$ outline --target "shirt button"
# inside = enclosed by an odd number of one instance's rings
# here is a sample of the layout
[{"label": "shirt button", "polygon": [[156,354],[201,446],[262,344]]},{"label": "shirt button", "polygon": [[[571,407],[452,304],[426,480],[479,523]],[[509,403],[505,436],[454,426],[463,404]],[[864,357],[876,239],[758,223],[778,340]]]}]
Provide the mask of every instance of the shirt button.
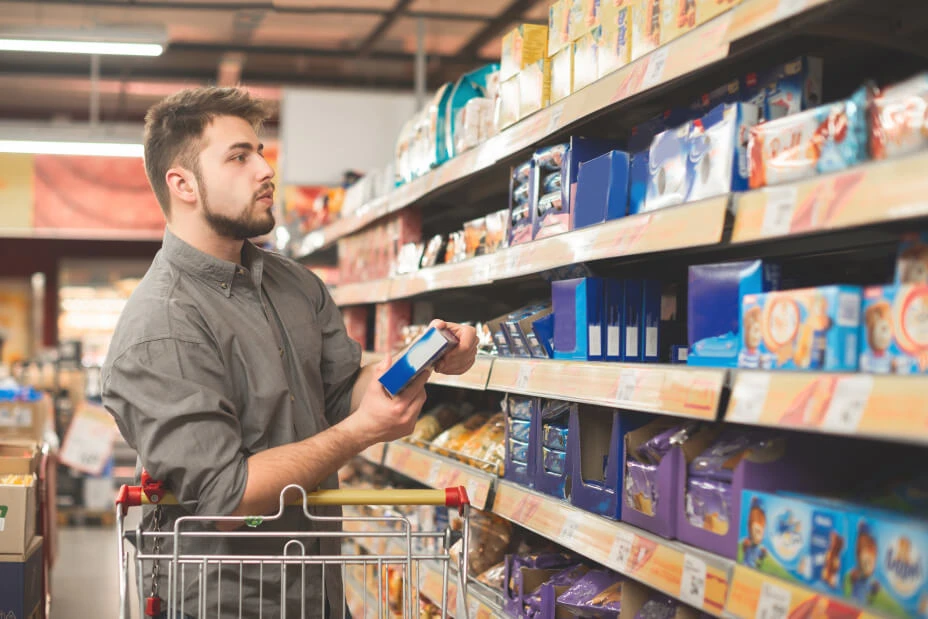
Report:
[{"label": "shirt button", "polygon": [[224,282],[220,282],[219,284],[222,289],[226,289],[228,287],[226,283]]},{"label": "shirt button", "polygon": [[247,272],[243,269],[239,269],[238,272],[239,275],[244,276],[246,273]]},{"label": "shirt button", "polygon": [[284,350],[281,346],[281,348],[279,348],[279,353],[282,358],[284,355]]},{"label": "shirt button", "polygon": [[294,402],[295,400],[295,398],[291,393],[290,398],[291,402]]}]

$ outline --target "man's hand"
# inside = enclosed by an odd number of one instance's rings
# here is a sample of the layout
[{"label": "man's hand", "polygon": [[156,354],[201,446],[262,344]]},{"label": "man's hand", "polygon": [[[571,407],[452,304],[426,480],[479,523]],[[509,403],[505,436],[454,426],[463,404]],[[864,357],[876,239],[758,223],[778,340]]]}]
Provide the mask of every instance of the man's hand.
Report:
[{"label": "man's hand", "polygon": [[471,368],[475,361],[478,343],[476,330],[472,327],[436,319],[431,322],[430,326],[440,329],[446,329],[452,332],[458,339],[458,345],[446,353],[435,365],[435,370],[440,373],[448,375],[458,375],[463,374]]},{"label": "man's hand", "polygon": [[[410,435],[426,400],[425,386],[432,372],[426,371],[421,374],[396,396],[392,399],[376,378],[369,381],[358,408],[356,412],[343,421],[361,442],[366,445],[395,440]],[[389,353],[374,369],[374,376],[378,378],[385,373],[392,363]]]}]

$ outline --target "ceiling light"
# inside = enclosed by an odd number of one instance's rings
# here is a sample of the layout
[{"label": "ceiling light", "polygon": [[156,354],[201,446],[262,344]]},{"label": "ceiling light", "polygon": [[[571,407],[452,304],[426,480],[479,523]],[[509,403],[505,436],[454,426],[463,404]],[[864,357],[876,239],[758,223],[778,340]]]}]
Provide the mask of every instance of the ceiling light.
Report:
[{"label": "ceiling light", "polygon": [[0,140],[0,153],[45,154],[126,157],[136,157],[141,158],[143,154],[143,144],[131,143],[97,142],[45,141],[23,140]]},{"label": "ceiling light", "polygon": [[105,26],[85,29],[16,28],[0,30],[0,51],[108,55],[153,56],[161,55],[167,42],[167,33],[163,26],[148,27],[144,26],[121,27]]}]

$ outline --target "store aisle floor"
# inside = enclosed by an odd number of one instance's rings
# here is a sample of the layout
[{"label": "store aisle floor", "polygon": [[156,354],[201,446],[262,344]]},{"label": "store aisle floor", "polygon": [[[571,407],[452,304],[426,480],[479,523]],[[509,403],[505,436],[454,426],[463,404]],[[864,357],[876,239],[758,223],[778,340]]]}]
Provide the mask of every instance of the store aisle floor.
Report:
[{"label": "store aisle floor", "polygon": [[[116,537],[115,528],[87,527],[63,528],[59,531],[59,557],[52,574],[52,605],[50,619],[84,619],[91,617],[114,619],[119,616],[119,572],[117,564]],[[134,619],[138,617],[137,611],[132,615]]]}]

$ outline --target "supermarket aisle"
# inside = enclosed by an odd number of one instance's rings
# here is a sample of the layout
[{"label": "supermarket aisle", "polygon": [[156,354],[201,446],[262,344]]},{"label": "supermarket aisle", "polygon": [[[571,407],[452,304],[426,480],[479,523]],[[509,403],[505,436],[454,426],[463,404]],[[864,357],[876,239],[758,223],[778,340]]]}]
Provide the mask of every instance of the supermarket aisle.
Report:
[{"label": "supermarket aisle", "polygon": [[[81,527],[77,528],[64,528],[60,530],[60,554],[52,575],[52,588],[53,594],[51,619],[83,619],[89,617],[118,617],[119,595],[119,572],[116,562],[116,543],[115,528]],[[132,617],[137,617],[137,611]]]}]

